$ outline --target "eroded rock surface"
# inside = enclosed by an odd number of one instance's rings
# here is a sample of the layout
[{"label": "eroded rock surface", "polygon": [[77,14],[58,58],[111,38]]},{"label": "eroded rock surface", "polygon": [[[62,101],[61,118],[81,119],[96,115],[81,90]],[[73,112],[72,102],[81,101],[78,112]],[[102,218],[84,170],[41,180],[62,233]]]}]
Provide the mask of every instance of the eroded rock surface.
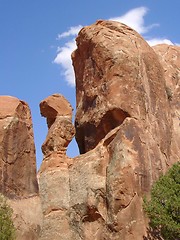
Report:
[{"label": "eroded rock surface", "polygon": [[[81,30],[77,39],[77,49],[73,54],[73,62],[76,76],[77,94],[76,132],[76,138],[82,154],[94,148],[103,137],[112,129],[121,124],[128,116],[138,120],[144,120],[154,122],[153,120],[162,118],[166,125],[169,124],[169,110],[164,85],[164,73],[162,68],[155,53],[142,38],[142,37],[130,28],[120,23],[107,21],[100,21],[95,24]],[[163,107],[167,109],[167,112],[162,111]],[[169,134],[163,130],[164,135]],[[163,142],[160,138],[158,141]],[[163,98],[163,102],[159,101]],[[166,130],[171,129],[167,127]]]},{"label": "eroded rock surface", "polygon": [[161,58],[164,53],[164,46],[153,50],[140,35],[126,25],[111,21],[99,21],[81,30],[77,38],[77,49],[72,56],[76,79],[77,107],[75,123],[77,140],[81,155],[72,159],[66,157],[66,148],[76,132],[71,122],[72,110],[61,111],[57,110],[63,105],[63,109],[68,109],[69,103],[61,96],[56,99],[52,96],[47,97],[53,101],[45,101],[45,108],[40,112],[46,117],[49,128],[46,140],[42,147],[44,158],[39,174],[39,183],[44,219],[40,240],[56,240],[60,239],[67,240],[120,240],[148,239],[148,223],[142,208],[143,196],[149,194],[153,182],[175,162],[179,159],[178,144],[179,135],[177,115],[177,111],[179,102],[170,97],[167,92],[167,86],[172,83],[170,79],[176,71],[176,87],[173,82],[173,92],[179,100],[179,70],[169,70],[179,65],[179,51],[169,55],[170,63],[166,72],[166,65]]},{"label": "eroded rock surface", "polygon": [[38,194],[38,186],[36,172],[36,162],[34,141],[30,109],[26,103],[14,97],[8,96],[0,96],[0,192],[7,197],[10,204],[13,209],[13,218],[16,229],[16,240],[37,240],[41,226],[42,214],[40,200]]},{"label": "eroded rock surface", "polygon": [[1,96],[0,99],[0,192],[10,198],[27,197],[35,195],[38,193],[38,187],[36,173],[36,162],[34,140],[33,136],[32,123],[30,111],[28,106],[25,102],[13,97],[7,96]]},{"label": "eroded rock surface", "polygon": [[40,240],[47,240],[51,239],[55,240],[62,239],[66,240],[71,238],[71,230],[69,226],[69,218],[68,214],[70,197],[69,178],[69,172],[68,168],[71,163],[72,165],[72,160],[66,156],[66,150],[69,143],[72,139],[74,137],[75,131],[74,127],[72,123],[72,108],[67,100],[61,95],[55,94],[42,101],[40,105],[41,114],[47,118],[47,123],[49,128],[47,136],[45,141],[42,146],[42,150],[44,154],[44,158],[39,172],[39,181],[40,195],[42,203],[42,208],[44,216],[43,221],[43,227],[41,233]]},{"label": "eroded rock surface", "polygon": [[31,197],[19,199],[13,199],[9,200],[9,203],[13,210],[13,219],[14,225],[16,229],[16,240],[38,240],[39,238],[40,231],[42,226],[42,217],[41,201],[38,195],[33,197]]},{"label": "eroded rock surface", "polygon": [[153,48],[157,54],[161,63],[162,67],[163,66],[166,85],[166,91],[169,101],[171,111],[172,121],[172,129],[171,150],[171,162],[175,162],[179,161],[180,139],[180,47],[178,46],[172,46],[164,44],[162,44],[154,47]]},{"label": "eroded rock surface", "polygon": [[[123,24],[107,21],[98,21],[98,22],[81,30],[77,38],[77,49],[72,55],[76,78],[77,99],[76,128],[76,137],[81,153],[90,154],[91,150],[95,151],[95,149],[104,137],[113,129],[119,128],[113,138],[107,146],[107,151],[109,155],[106,167],[106,187],[105,192],[107,207],[107,216],[105,226],[101,232],[101,237],[96,239],[142,239],[146,234],[146,227],[145,220],[142,209],[142,199],[144,194],[149,192],[153,182],[172,164],[170,159],[172,128],[172,121],[170,107],[165,87],[164,71],[157,56],[151,47],[146,43],[142,37],[133,30]],[[89,233],[93,239],[93,232]]]}]

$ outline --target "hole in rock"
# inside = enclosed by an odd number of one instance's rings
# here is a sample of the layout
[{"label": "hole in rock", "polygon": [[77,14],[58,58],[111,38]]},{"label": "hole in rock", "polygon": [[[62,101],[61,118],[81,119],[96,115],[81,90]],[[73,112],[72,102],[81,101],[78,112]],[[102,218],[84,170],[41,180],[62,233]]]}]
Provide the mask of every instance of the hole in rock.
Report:
[{"label": "hole in rock", "polygon": [[70,143],[67,148],[67,156],[71,158],[73,158],[79,155],[79,150],[75,137],[74,137]]}]

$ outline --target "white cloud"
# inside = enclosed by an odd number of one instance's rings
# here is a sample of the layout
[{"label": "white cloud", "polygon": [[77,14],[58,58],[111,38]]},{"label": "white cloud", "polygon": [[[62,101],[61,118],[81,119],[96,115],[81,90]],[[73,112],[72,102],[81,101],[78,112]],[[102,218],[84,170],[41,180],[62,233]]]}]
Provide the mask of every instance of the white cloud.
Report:
[{"label": "white cloud", "polygon": [[146,40],[150,46],[153,46],[159,44],[163,44],[174,45],[169,39],[157,38],[151,38],[153,39]]},{"label": "white cloud", "polygon": [[59,33],[57,39],[60,39],[65,38],[70,36],[74,36],[77,35],[80,30],[83,26],[81,25],[77,25],[79,26],[74,26],[69,28],[69,30],[60,34]]},{"label": "white cloud", "polygon": [[73,68],[72,63],[71,56],[72,52],[76,49],[76,43],[74,38],[78,33],[83,26],[81,25],[77,25],[79,26],[74,26],[69,28],[69,30],[60,34],[58,34],[57,40],[59,40],[63,38],[66,38],[70,36],[73,37],[70,41],[66,42],[63,47],[58,47],[57,52],[58,52],[56,57],[53,62],[60,65],[62,67],[63,71],[62,70],[62,75],[64,75],[65,79],[67,82],[69,86],[74,87],[75,85],[75,77]]},{"label": "white cloud", "polygon": [[109,20],[117,21],[125,24],[136,30],[138,33],[142,34],[148,32],[152,27],[157,26],[159,25],[157,24],[153,24],[149,26],[145,26],[144,19],[144,18],[148,11],[148,8],[144,7],[138,7],[140,8],[136,8],[129,11],[125,14],[121,16],[117,17],[110,18]]},{"label": "white cloud", "polygon": [[55,59],[54,58],[54,63],[61,65],[61,66],[63,69],[62,75],[64,75],[67,82],[69,86],[75,87],[75,79],[73,67],[72,65],[71,54],[76,48],[76,46],[75,39],[72,40],[66,43],[65,44],[63,47],[59,47],[58,49],[58,53]]}]

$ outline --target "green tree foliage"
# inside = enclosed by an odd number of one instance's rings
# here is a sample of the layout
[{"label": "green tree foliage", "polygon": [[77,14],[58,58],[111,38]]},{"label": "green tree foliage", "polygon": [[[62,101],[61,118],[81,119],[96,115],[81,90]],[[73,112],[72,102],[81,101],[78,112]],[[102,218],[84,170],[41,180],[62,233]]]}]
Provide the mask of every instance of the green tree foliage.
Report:
[{"label": "green tree foliage", "polygon": [[150,220],[150,226],[155,232],[159,232],[162,237],[166,240],[180,240],[180,162],[175,164],[174,164],[172,168],[153,185],[151,193],[151,201],[144,200],[144,208]]},{"label": "green tree foliage", "polygon": [[14,240],[15,238],[15,228],[12,221],[12,212],[13,212],[9,205],[7,203],[6,198],[2,195],[0,193],[0,240]]}]

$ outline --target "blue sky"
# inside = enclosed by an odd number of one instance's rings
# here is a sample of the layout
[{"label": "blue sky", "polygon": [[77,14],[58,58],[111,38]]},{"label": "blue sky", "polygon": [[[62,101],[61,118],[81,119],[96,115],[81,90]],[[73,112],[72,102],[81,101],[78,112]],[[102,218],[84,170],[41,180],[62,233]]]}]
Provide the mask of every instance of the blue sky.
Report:
[{"label": "blue sky", "polygon": [[[180,39],[179,28],[180,16],[179,12],[180,6],[180,0],[164,1],[146,0],[123,0],[111,1],[93,0],[89,1],[75,0],[77,1],[69,0],[64,1],[56,0],[0,0],[0,95],[10,95],[26,101],[30,106],[32,114],[37,156],[37,163],[39,167],[42,160],[41,147],[47,133],[46,120],[40,116],[39,105],[41,100],[54,93],[61,93],[67,98],[75,110],[75,95],[74,78],[71,66],[70,55],[71,51],[75,48],[74,39],[80,27],[92,24],[99,19],[110,19],[122,21],[134,28],[148,40],[151,45],[156,43],[165,42],[173,44],[180,44]],[[78,154],[76,145],[73,141],[68,151],[68,155],[73,156]]]}]

